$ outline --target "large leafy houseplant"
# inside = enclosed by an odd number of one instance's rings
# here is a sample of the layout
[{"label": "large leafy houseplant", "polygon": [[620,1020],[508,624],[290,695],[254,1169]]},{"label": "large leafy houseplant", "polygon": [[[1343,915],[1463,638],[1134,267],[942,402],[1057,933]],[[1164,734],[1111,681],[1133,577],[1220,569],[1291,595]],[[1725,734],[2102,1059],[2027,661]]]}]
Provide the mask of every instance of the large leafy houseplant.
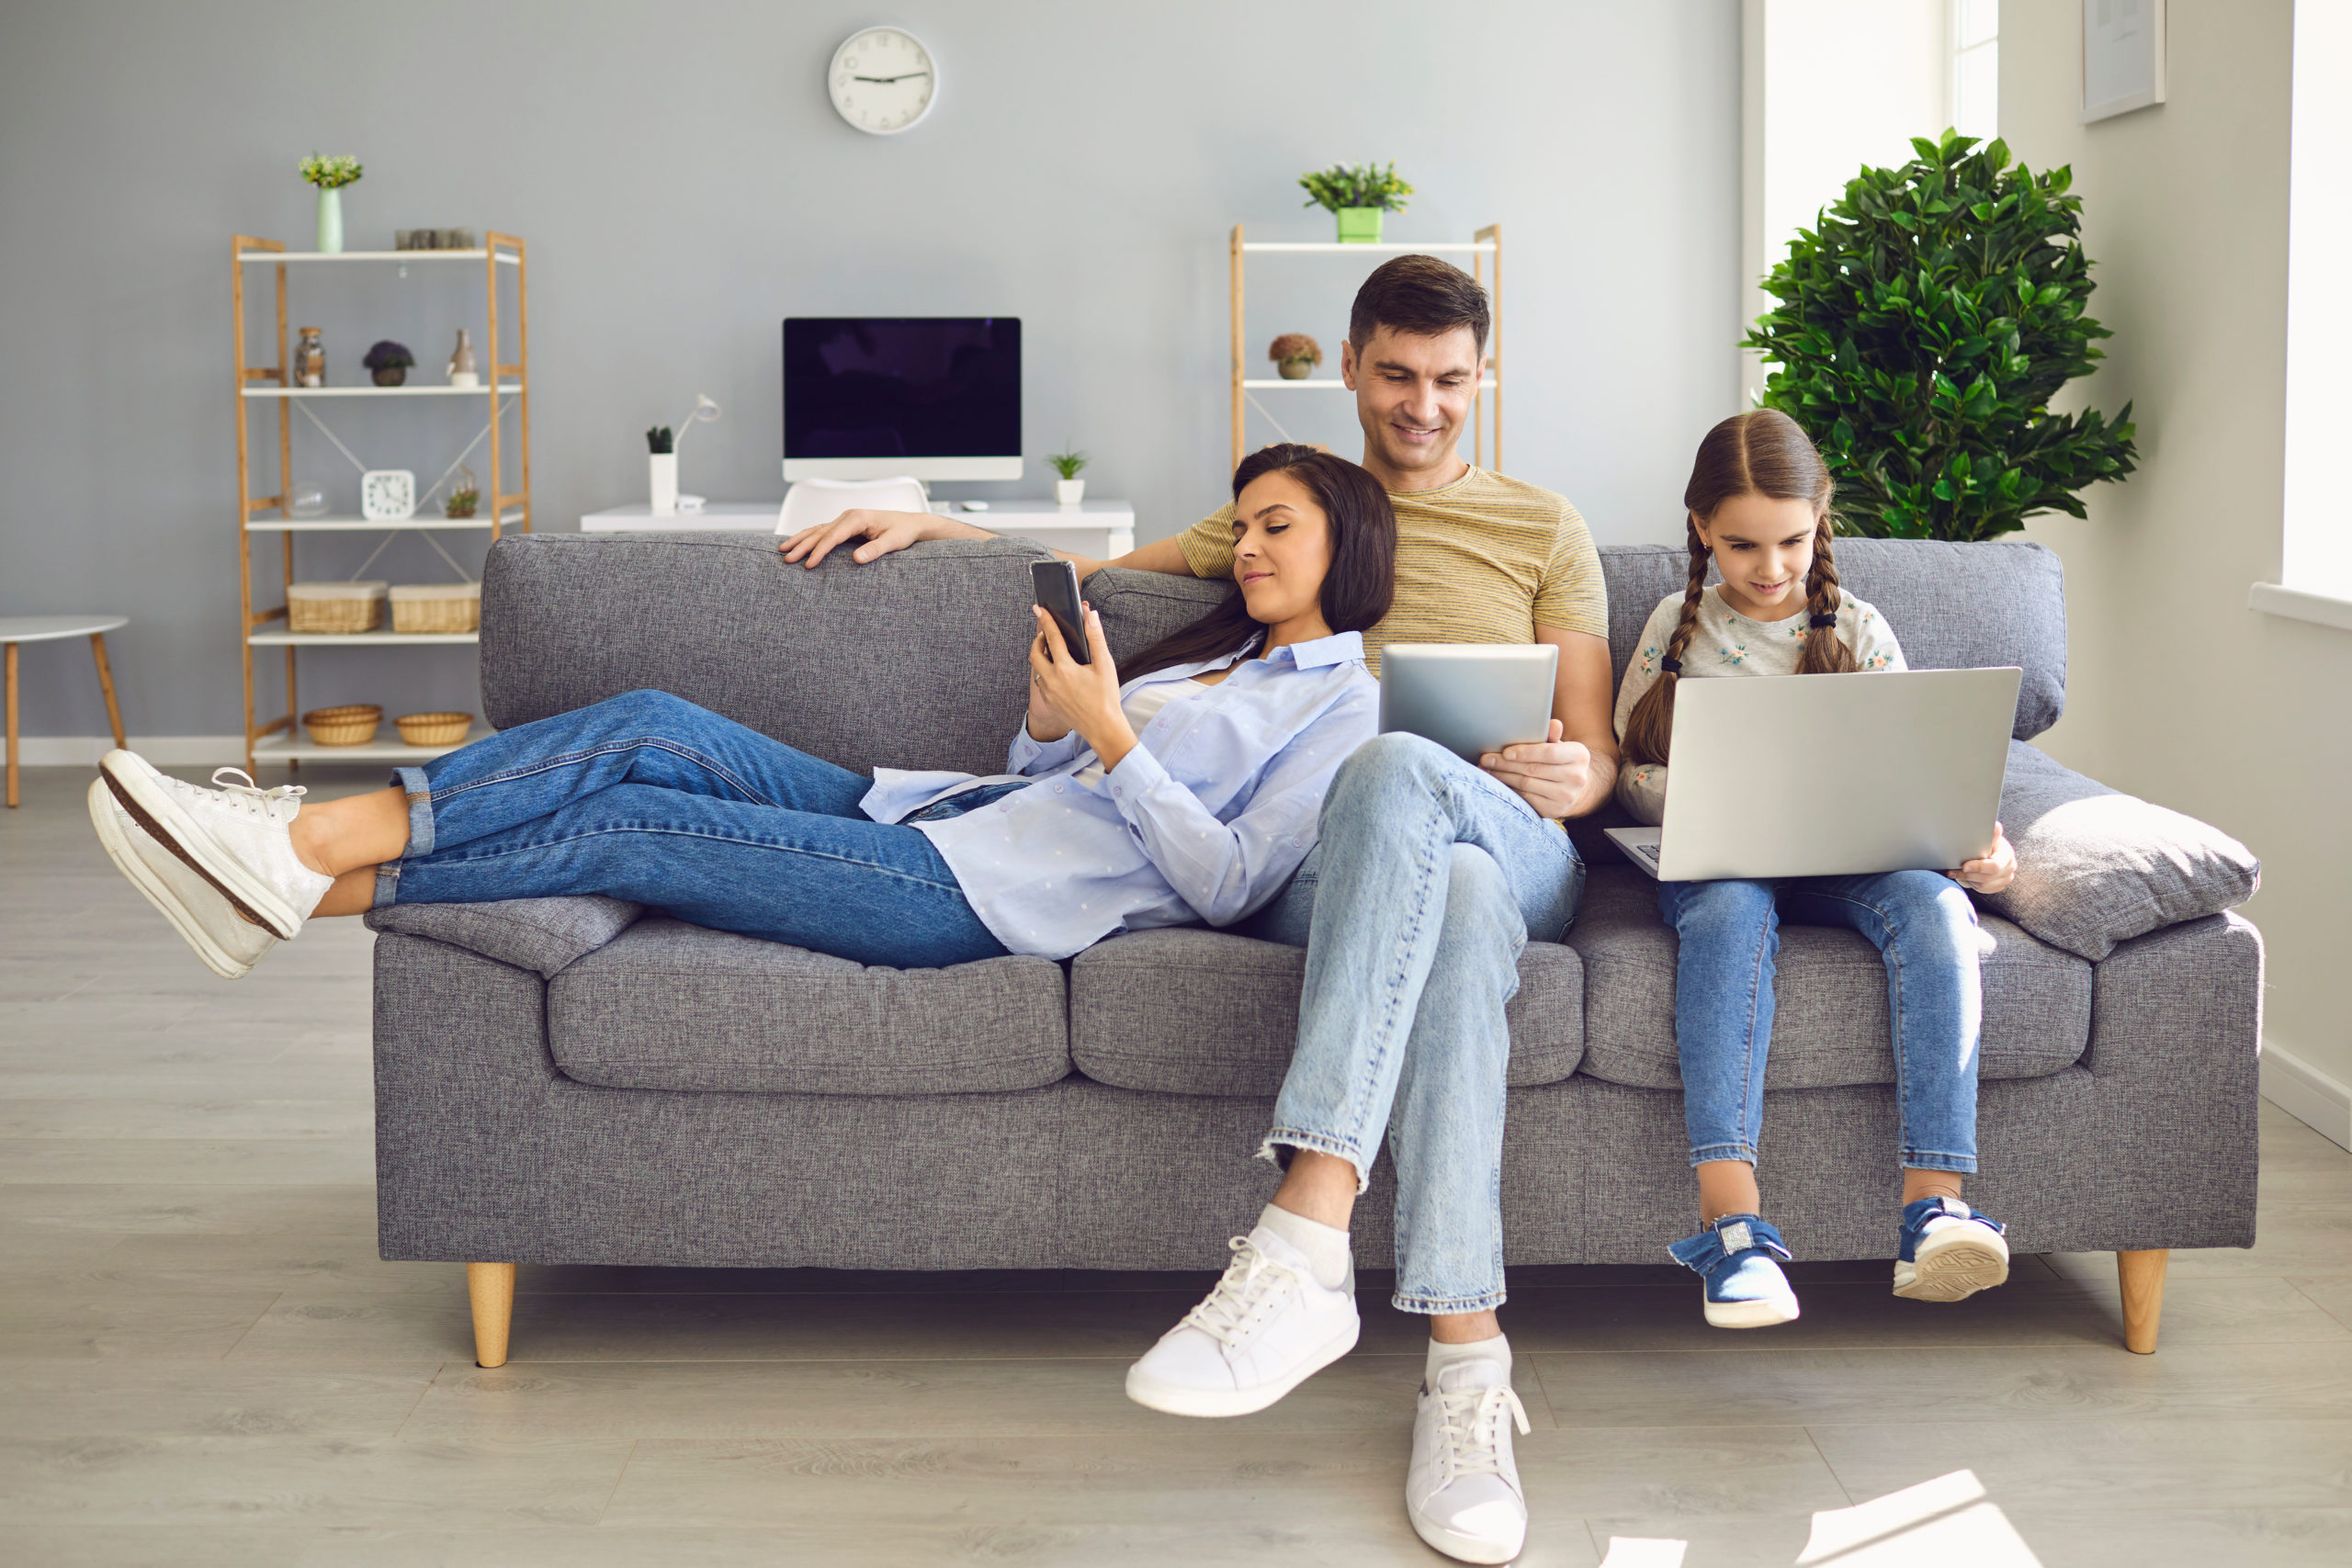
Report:
[{"label": "large leafy houseplant", "polygon": [[1838,511],[1850,531],[1889,537],[1980,540],[2019,528],[2028,515],[2051,510],[2085,516],[2078,490],[2131,473],[2136,464],[2129,402],[2112,423],[2097,412],[2052,413],[2051,397],[2102,357],[2095,341],[2112,334],[2085,312],[2092,285],[2069,168],[2036,174],[2010,163],[2007,146],[1946,132],[1939,141],[1914,139],[1917,159],[1896,169],[1864,167],[1814,229],[1802,231],[1763,284],[1778,302],[1744,341],[1772,364],[1760,401],[1789,414],[1815,439],[1838,483]]}]

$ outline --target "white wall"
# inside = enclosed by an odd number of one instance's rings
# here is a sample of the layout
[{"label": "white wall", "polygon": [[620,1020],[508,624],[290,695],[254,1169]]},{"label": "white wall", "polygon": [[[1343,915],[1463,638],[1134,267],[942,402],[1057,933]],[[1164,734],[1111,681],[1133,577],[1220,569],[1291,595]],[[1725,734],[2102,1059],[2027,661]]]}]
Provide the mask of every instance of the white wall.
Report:
[{"label": "white wall", "polygon": [[[676,421],[702,390],[726,404],[725,423],[695,430],[682,461],[686,487],[721,501],[780,496],[779,320],[789,313],[1005,313],[1023,317],[1029,454],[1073,441],[1095,456],[1091,493],[1133,499],[1144,539],[1184,526],[1224,498],[1227,460],[1227,233],[1325,240],[1329,215],[1303,209],[1295,175],[1335,161],[1393,160],[1421,191],[1390,230],[1400,240],[1462,239],[1492,220],[1506,228],[1509,469],[1571,495],[1604,540],[1668,537],[1695,436],[1737,404],[1738,20],[1735,0],[1198,1],[1156,6],[1057,0],[409,0],[380,6],[297,0],[19,0],[0,10],[0,614],[115,607],[134,620],[112,643],[129,728],[143,736],[233,732],[239,716],[227,255],[234,231],[308,243],[313,205],[293,167],[311,150],[360,155],[368,173],[344,197],[350,244],[386,245],[394,227],[467,225],[520,232],[531,244],[535,498],[542,528],[643,495],[645,428]],[[834,45],[881,16],[923,36],[943,67],[937,109],[911,134],[873,139],[842,124],[821,89]],[[437,367],[467,295],[382,276],[297,296],[298,323],[322,323],[341,377],[374,338],[397,337]],[[394,711],[476,705],[469,649],[305,655],[304,705],[373,700]],[[1333,255],[1255,272],[1249,345],[1306,329],[1335,354],[1363,259]],[[336,425],[369,462],[436,473],[465,438],[458,411],[334,405]],[[81,654],[27,650],[27,733],[94,735],[105,720]],[[356,476],[303,424],[295,466],[353,511]],[[1358,443],[1344,398],[1298,394],[1300,435]],[[346,575],[368,546],[312,536],[302,573]],[[424,581],[440,568],[410,540],[370,574]]]},{"label": "white wall", "polygon": [[2248,611],[2248,585],[2278,581],[2281,544],[2290,31],[2290,0],[2176,0],[2169,9],[2169,102],[2086,127],[2078,125],[2077,0],[2007,0],[2001,16],[2001,133],[2030,166],[2072,165],[2098,286],[2090,310],[2115,333],[2104,366],[2080,390],[2103,412],[2134,401],[2142,467],[2128,481],[2088,491],[2089,519],[2039,518],[2029,533],[2060,551],[2067,569],[2071,641],[2069,713],[2047,742],[2061,759],[2115,785],[2212,821],[2245,840],[2265,861],[2265,888],[2245,908],[2268,945],[2266,1036],[2270,1049],[2341,1081],[2352,1080],[2352,1031],[2341,987],[2352,923],[2352,813],[2346,809],[2352,755],[2352,633]]}]

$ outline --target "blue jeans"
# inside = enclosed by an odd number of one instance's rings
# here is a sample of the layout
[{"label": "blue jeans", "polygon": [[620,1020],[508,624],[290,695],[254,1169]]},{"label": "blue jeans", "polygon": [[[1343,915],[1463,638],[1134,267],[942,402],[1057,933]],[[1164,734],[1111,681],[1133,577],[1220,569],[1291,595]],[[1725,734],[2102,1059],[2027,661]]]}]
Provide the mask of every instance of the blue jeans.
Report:
[{"label": "blue jeans", "polygon": [[1660,912],[1679,934],[1676,1026],[1691,1162],[1758,1159],[1766,1064],[1774,1016],[1774,983],[1780,924],[1845,925],[1861,933],[1882,951],[1886,968],[1900,1123],[1899,1163],[1908,1168],[1975,1171],[1975,1113],[1981,1007],[1980,932],[1967,892],[1940,873],[1914,870],[1875,874],[1660,884]]},{"label": "blue jeans", "polygon": [[1510,1038],[1504,1008],[1518,987],[1517,961],[1527,939],[1558,940],[1580,902],[1586,872],[1566,833],[1485,773],[1419,737],[1389,733],[1363,745],[1341,766],[1321,809],[1318,844],[1287,889],[1253,922],[1253,934],[1308,949],[1297,1043],[1262,1153],[1285,1145],[1340,1156],[1355,1166],[1362,1192],[1385,1133],[1396,1172],[1396,1308],[1424,1314],[1488,1311],[1505,1300],[1499,1190]]},{"label": "blue jeans", "polygon": [[[376,904],[471,902],[597,893],[656,907],[683,920],[883,966],[934,967],[1007,954],[972,909],[947,864],[916,828],[873,822],[858,807],[871,782],[666,693],[641,690],[505,731],[395,774],[410,801],[410,840],[402,858],[379,868]],[[998,792],[979,792],[930,810],[944,816]]]}]

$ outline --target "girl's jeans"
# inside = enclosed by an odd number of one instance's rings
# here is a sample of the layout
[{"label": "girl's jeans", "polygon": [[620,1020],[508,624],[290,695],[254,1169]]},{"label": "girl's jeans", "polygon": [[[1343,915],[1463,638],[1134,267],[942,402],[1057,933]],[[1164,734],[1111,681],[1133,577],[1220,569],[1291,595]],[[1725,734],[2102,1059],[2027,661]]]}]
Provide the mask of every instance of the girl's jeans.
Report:
[{"label": "girl's jeans", "polygon": [[[396,770],[410,806],[410,840],[402,858],[379,868],[375,903],[473,902],[596,893],[656,907],[681,919],[882,966],[935,967],[1007,953],[971,908],[950,869],[919,829],[870,820],[858,807],[871,782],[666,693],[642,690],[504,731],[425,763]],[[931,817],[956,814],[1003,791],[973,792],[928,809]]]},{"label": "girl's jeans", "polygon": [[1557,941],[1581,899],[1586,872],[1566,833],[1491,777],[1424,739],[1389,733],[1364,744],[1340,768],[1321,811],[1318,845],[1285,892],[1257,919],[1252,934],[1308,948],[1298,1039],[1263,1152],[1284,1146],[1337,1154],[1354,1165],[1362,1191],[1385,1133],[1396,1172],[1395,1306],[1416,1314],[1464,1314],[1492,1309],[1505,1300],[1499,1188],[1510,1037],[1505,1008],[1518,987],[1517,962],[1527,939]]},{"label": "girl's jeans", "polygon": [[1660,911],[1679,935],[1676,1027],[1691,1162],[1758,1159],[1766,1064],[1774,1015],[1775,961],[1781,922],[1850,926],[1880,948],[1887,972],[1900,1128],[1899,1163],[1905,1168],[1973,1173],[1981,1007],[1980,933],[1968,893],[1940,873],[1915,870],[1883,874],[1804,878],[1660,883]]}]

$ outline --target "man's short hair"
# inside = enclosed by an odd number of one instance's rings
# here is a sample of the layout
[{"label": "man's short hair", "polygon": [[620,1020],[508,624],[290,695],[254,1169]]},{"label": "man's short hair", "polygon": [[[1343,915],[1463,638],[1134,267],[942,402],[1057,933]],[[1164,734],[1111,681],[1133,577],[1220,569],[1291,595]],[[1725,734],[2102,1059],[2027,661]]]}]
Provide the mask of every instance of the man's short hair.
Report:
[{"label": "man's short hair", "polygon": [[1470,276],[1445,261],[1430,255],[1404,254],[1384,263],[1368,276],[1353,299],[1348,335],[1359,353],[1381,326],[1417,336],[1436,336],[1468,326],[1482,355],[1491,321],[1487,294]]}]

